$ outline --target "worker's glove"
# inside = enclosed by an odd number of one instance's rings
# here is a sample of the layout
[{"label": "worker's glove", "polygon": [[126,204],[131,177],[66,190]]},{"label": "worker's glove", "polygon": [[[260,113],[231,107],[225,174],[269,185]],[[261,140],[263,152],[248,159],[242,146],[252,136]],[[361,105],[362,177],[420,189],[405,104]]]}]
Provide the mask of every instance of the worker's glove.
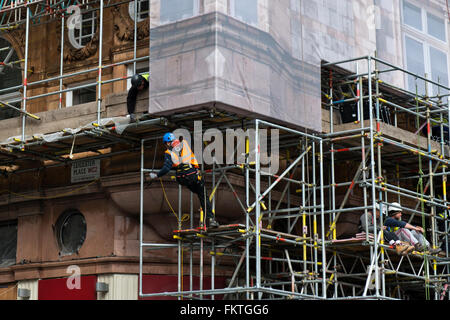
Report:
[{"label": "worker's glove", "polygon": [[157,174],[153,173],[150,173],[149,176],[151,180],[152,178],[152,180],[157,178]]}]

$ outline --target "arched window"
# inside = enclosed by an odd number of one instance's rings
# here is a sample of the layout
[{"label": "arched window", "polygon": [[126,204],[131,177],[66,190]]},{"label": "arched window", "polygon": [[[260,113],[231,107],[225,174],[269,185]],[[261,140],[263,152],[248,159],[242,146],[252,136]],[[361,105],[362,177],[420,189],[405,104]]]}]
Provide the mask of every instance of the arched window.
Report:
[{"label": "arched window", "polygon": [[72,46],[78,49],[82,48],[91,41],[94,36],[96,32],[97,26],[96,16],[96,11],[89,11],[81,14],[80,28],[73,27],[69,29],[69,40]]},{"label": "arched window", "polygon": [[[18,108],[21,106],[21,92],[17,89],[12,88],[22,84],[22,72],[20,66],[20,62],[17,54],[10,43],[5,39],[0,37],[0,102],[5,102]],[[19,116],[19,112],[11,108],[5,107],[0,108],[0,119],[6,119]]]},{"label": "arched window", "polygon": [[60,255],[68,255],[72,254],[77,253],[83,244],[86,238],[86,231],[87,231],[85,219],[81,212],[75,209],[69,209],[62,213],[59,217],[55,225],[56,238],[59,246],[60,251]]}]

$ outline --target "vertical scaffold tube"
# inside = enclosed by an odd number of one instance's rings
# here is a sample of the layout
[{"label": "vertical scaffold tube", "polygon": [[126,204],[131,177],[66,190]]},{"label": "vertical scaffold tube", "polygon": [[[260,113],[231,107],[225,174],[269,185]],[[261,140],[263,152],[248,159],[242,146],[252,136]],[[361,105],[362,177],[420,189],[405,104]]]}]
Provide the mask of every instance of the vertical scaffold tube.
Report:
[{"label": "vertical scaffold tube", "polygon": [[98,83],[97,110],[97,124],[100,125],[101,115],[102,92],[101,88],[102,88],[102,51],[103,46],[102,42],[103,36],[103,15],[104,1],[100,0],[100,9],[99,30],[99,42],[98,47],[99,45],[98,76]]},{"label": "vertical scaffold tube", "polygon": [[[182,287],[183,277],[183,265],[182,267],[183,261],[183,249],[182,244],[180,239],[178,239],[178,292],[182,293],[183,289]],[[178,229],[181,230],[182,228],[182,186],[178,184]],[[178,298],[180,301],[182,298],[181,294]]]},{"label": "vertical scaffold tube", "polygon": [[[317,228],[317,217],[316,213],[318,208],[316,207],[317,203],[316,184],[317,184],[316,179],[316,143],[314,140],[312,143],[312,160],[313,158],[312,165],[313,166],[312,173],[312,180],[314,188],[313,195],[313,231],[312,229],[314,252],[314,275],[317,276],[318,274],[318,246],[317,241],[318,237]],[[319,284],[315,281],[314,286],[315,292],[314,290],[315,295],[318,295],[318,288]]]},{"label": "vertical scaffold tube", "polygon": [[[376,109],[376,116],[377,114],[376,124],[377,136],[381,135],[380,123],[379,86],[379,76],[377,64],[377,60],[374,61],[375,67],[374,71],[375,75],[374,81],[375,79]],[[378,179],[381,187],[384,179],[382,175],[382,164],[381,151],[382,143],[378,141],[377,146],[377,161]],[[385,294],[384,271],[380,278],[381,286],[381,293],[384,298]],[[379,222],[380,226],[383,226],[383,222],[384,218],[382,212],[384,211],[382,210],[384,205],[380,202],[380,215]],[[380,228],[380,242],[382,246],[384,243],[383,228]],[[380,260],[384,262],[384,249],[381,245],[380,252],[381,256]],[[383,198],[382,187],[379,190],[379,199],[382,200]],[[382,263],[381,267],[384,265]],[[386,210],[387,213],[387,207]]]},{"label": "vertical scaffold tube", "polygon": [[[332,216],[329,222],[334,222],[336,217],[335,216],[336,204],[335,194],[336,190],[335,185],[335,163],[334,152],[331,152],[331,163],[330,161],[331,169],[331,198]],[[330,71],[329,78],[329,82],[330,90],[329,88],[330,110],[330,133],[334,133],[333,118],[333,113],[334,109],[333,104],[333,86],[332,71]],[[333,228],[332,235],[332,239],[335,240],[336,238],[336,228]],[[334,145],[333,139],[330,146],[331,150],[334,150]]]},{"label": "vertical scaffold tube", "polygon": [[143,201],[144,179],[144,141],[142,138],[141,143],[141,161],[140,184],[140,200],[139,204],[140,212],[140,218],[139,241],[140,245],[139,248],[139,252],[140,250],[139,257],[139,295],[142,296],[143,292],[142,283],[144,282],[142,281],[143,275]]},{"label": "vertical scaffold tube", "polygon": [[323,186],[324,182],[323,165],[323,140],[319,140],[320,174],[320,181],[321,215],[321,235],[322,257],[322,263],[321,261],[322,269],[322,295],[325,300],[327,296],[326,287],[327,282],[326,279],[326,268],[327,264],[326,262],[325,239],[326,241],[325,234],[325,228],[324,197],[324,193]]},{"label": "vertical scaffold tube", "polygon": [[[64,51],[64,41],[65,21],[65,12],[62,13],[61,24],[61,39],[60,48],[61,46],[60,55],[60,70],[59,89],[60,93],[59,94],[59,103],[58,105],[60,110],[62,107],[62,94],[63,78],[62,78],[64,70],[64,63],[63,59]],[[64,2],[62,3],[63,7],[65,7]]]},{"label": "vertical scaffold tube", "polygon": [[[358,102],[359,104],[359,108],[361,117],[362,117],[360,122],[361,128],[361,161],[362,165],[361,167],[363,186],[363,195],[364,207],[367,208],[367,190],[366,179],[367,175],[366,164],[366,156],[367,158],[366,151],[365,141],[364,122],[364,102],[363,98],[364,94],[363,89],[363,77],[359,76],[357,88],[357,94],[359,98]],[[368,210],[364,208],[365,225],[368,226]],[[366,237],[366,242],[370,241],[369,240],[369,233],[365,229]],[[359,75],[359,60],[356,65],[356,71]]]},{"label": "vertical scaffold tube", "polygon": [[[371,179],[372,191],[371,193],[372,197],[372,201],[373,223],[375,227],[374,230],[374,246],[371,252],[371,260],[374,264],[376,296],[378,297],[380,285],[379,284],[378,261],[376,258],[378,251],[378,245],[377,241],[378,237],[378,231],[376,227],[378,224],[377,218],[375,213],[376,211],[376,189],[375,182],[376,178],[375,173],[374,143],[373,113],[372,88],[372,59],[370,56],[367,58],[368,66],[368,84],[369,106],[369,116],[370,128],[369,132],[370,138],[370,159]],[[365,289],[364,296],[367,294]],[[367,276],[370,277],[370,274]]]},{"label": "vertical scaffold tube", "polygon": [[25,42],[25,52],[23,78],[23,93],[22,110],[24,111],[22,114],[22,128],[21,149],[25,148],[24,147],[25,139],[26,114],[27,106],[27,94],[28,72],[28,58],[29,40],[30,18],[30,9],[31,11],[27,0],[26,5],[26,19]]},{"label": "vertical scaffold tube", "polygon": [[[261,286],[261,251],[260,253],[261,247],[260,224],[260,216],[261,212],[260,201],[260,191],[261,187],[260,182],[260,155],[259,126],[259,122],[257,119],[255,122],[255,154],[256,170],[255,175],[256,202],[255,206],[256,206],[255,224],[256,244],[256,287],[258,290]],[[258,292],[259,299],[261,299],[261,292]]]},{"label": "vertical scaffold tube", "polygon": [[137,66],[136,62],[137,50],[137,24],[138,16],[137,18],[138,12],[138,10],[139,0],[134,0],[134,24],[133,28],[134,28],[133,47],[133,75],[136,74],[136,70]]},{"label": "vertical scaffold tube", "polygon": [[[250,189],[249,158],[250,152],[249,141],[249,137],[250,136],[246,135],[245,140],[245,155],[246,153],[245,162],[245,170],[246,192],[246,206],[249,207],[250,205]],[[246,245],[245,249],[246,255],[246,279],[245,277],[246,288],[250,288],[250,238],[246,236]],[[246,211],[246,231],[249,232],[249,227],[250,223],[249,219],[249,213],[250,212]],[[250,296],[248,290],[246,293],[246,299],[249,300]]]}]

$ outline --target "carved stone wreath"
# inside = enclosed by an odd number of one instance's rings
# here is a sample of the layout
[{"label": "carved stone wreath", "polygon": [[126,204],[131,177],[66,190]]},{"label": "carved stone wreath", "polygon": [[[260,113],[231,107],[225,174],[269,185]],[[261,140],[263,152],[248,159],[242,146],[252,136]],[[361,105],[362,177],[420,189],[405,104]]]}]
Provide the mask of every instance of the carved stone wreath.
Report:
[{"label": "carved stone wreath", "polygon": [[[120,41],[125,42],[134,41],[134,22],[130,16],[128,12],[127,4],[121,6],[113,8],[114,24],[114,33]],[[146,19],[137,23],[137,40],[141,40],[149,37],[150,33],[150,25],[149,23],[150,19]]]},{"label": "carved stone wreath", "polygon": [[97,30],[96,33],[89,43],[88,43],[82,48],[77,49],[70,46],[65,45],[64,52],[64,61],[67,62],[77,61],[84,60],[96,54],[96,53],[98,49],[98,39]]}]

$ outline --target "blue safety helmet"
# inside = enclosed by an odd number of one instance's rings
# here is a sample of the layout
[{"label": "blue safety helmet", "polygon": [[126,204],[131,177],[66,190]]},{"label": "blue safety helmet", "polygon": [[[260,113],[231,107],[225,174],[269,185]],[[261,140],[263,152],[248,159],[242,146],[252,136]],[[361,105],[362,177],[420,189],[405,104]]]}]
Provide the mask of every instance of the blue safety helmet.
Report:
[{"label": "blue safety helmet", "polygon": [[164,143],[171,142],[176,139],[174,134],[169,132],[170,133],[166,133],[163,138],[163,141]]}]

